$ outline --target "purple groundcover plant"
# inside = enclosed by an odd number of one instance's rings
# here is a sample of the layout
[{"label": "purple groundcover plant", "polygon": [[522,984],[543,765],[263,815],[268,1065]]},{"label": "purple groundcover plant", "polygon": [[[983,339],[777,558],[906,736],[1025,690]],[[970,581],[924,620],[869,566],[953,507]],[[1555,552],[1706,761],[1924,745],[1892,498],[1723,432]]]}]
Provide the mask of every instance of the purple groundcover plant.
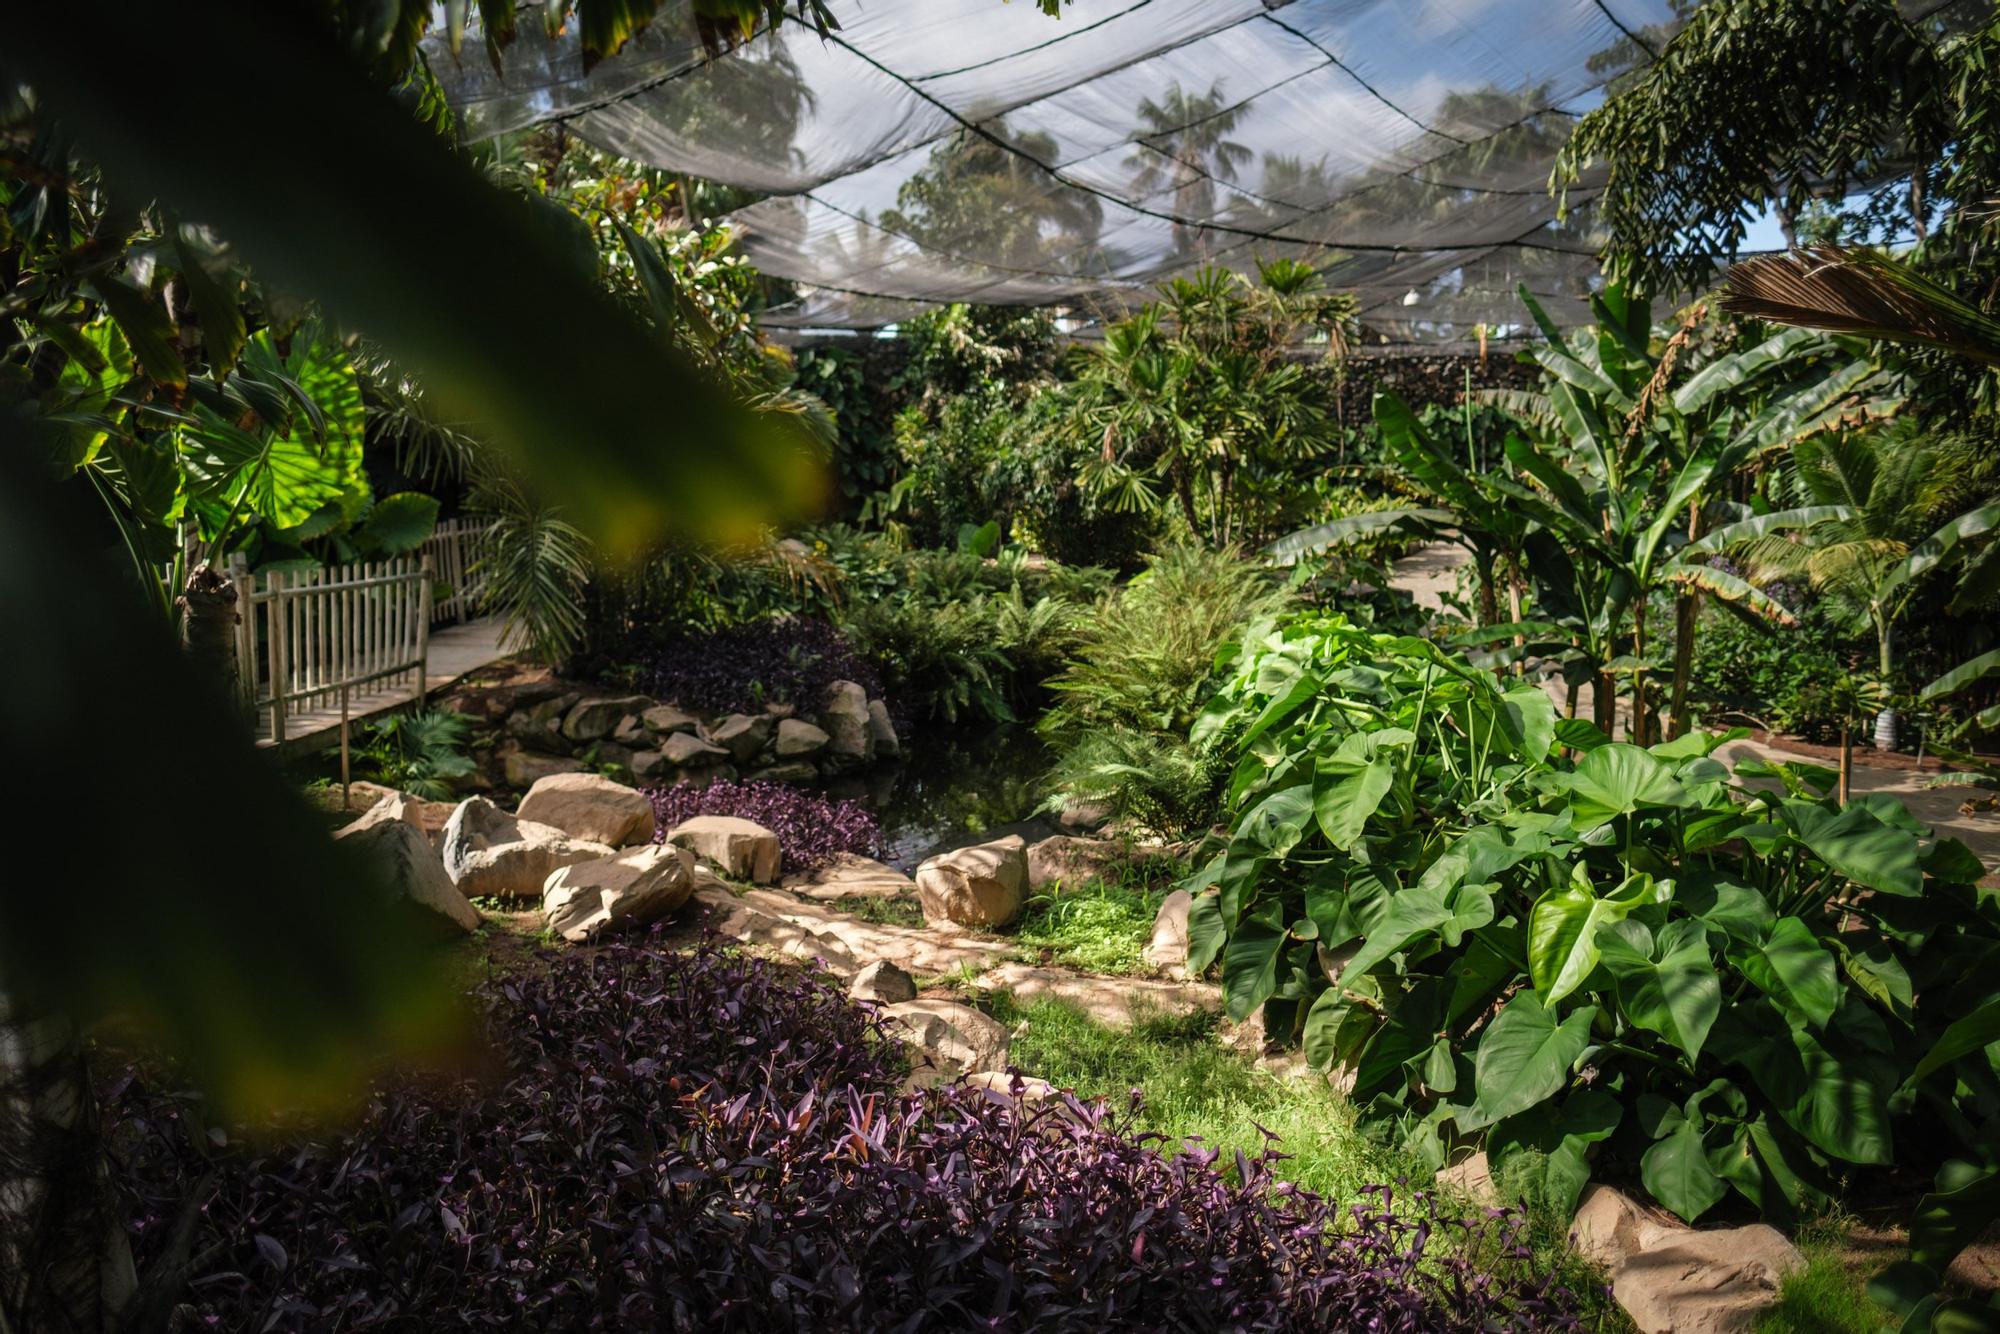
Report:
[{"label": "purple groundcover plant", "polygon": [[845,851],[873,857],[881,852],[881,830],[876,814],[857,801],[834,799],[780,782],[716,782],[705,787],[686,784],[646,789],[655,813],[656,841],[663,841],[670,830],[681,822],[698,815],[727,815],[748,819],[772,831],[778,837],[785,873],[811,873]]},{"label": "purple groundcover plant", "polygon": [[808,617],[784,617],[748,622],[706,634],[689,634],[665,641],[641,671],[641,686],[656,698],[673,701],[683,707],[712,711],[753,710],[774,702],[791,702],[809,710],[819,706],[829,685],[842,679],[862,685],[871,699],[884,697],[881,681],[873,665],[855,651],[838,629],[825,620]]},{"label": "purple groundcover plant", "polygon": [[951,1329],[1095,1331],[1111,1328],[1430,1331],[1579,1329],[1562,1291],[1529,1277],[1512,1219],[1459,1223],[1421,1194],[1393,1209],[1386,1189],[1346,1212],[1273,1180],[1276,1153],[1238,1157],[1224,1173],[1213,1154],[1171,1153],[1129,1130],[1130,1114],[1060,1096],[1026,1107],[970,1086],[899,1094],[907,1064],[866,1012],[800,974],[707,945],[685,955],[626,945],[556,956],[544,973],[506,975],[484,982],[490,1038],[505,1068],[495,1087],[432,1079],[381,1088],[354,1129],[218,1149],[193,1102],[129,1071],[105,1093],[115,1159],[141,1267],[171,1247],[176,1218],[190,1223],[189,1327],[240,1330],[802,1330]]}]

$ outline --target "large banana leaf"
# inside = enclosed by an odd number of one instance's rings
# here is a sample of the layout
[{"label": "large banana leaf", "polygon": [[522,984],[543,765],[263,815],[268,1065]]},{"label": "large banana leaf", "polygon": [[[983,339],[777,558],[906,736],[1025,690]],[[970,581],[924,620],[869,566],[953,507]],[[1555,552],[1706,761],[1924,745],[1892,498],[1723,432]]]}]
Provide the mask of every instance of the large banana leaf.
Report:
[{"label": "large banana leaf", "polygon": [[1411,506],[1391,510],[1351,515],[1289,534],[1264,548],[1264,554],[1278,564],[1287,565],[1345,542],[1400,528],[1427,531],[1452,525],[1457,518],[1450,512],[1433,508]]},{"label": "large banana leaf", "polygon": [[1759,515],[1716,528],[1682,549],[1683,556],[1719,553],[1748,541],[1776,532],[1806,528],[1825,521],[1852,518],[1853,508],[1843,505],[1823,505],[1796,508]]},{"label": "large banana leaf", "polygon": [[1674,409],[1686,416],[1702,411],[1717,394],[1741,388],[1765,372],[1793,358],[1810,355],[1813,351],[1832,348],[1831,340],[1813,330],[1786,329],[1751,348],[1712,360],[1685,380],[1672,394]]},{"label": "large banana leaf", "polygon": [[1922,689],[1921,698],[1927,701],[1947,697],[1990,675],[2000,674],[2000,649],[1995,649],[1969,659],[1931,681]]},{"label": "large banana leaf", "polygon": [[1736,575],[1706,565],[1677,563],[1665,572],[1668,580],[1682,585],[1701,589],[1727,605],[1749,609],[1769,622],[1784,626],[1796,626],[1797,620],[1789,610],[1754,585]]}]

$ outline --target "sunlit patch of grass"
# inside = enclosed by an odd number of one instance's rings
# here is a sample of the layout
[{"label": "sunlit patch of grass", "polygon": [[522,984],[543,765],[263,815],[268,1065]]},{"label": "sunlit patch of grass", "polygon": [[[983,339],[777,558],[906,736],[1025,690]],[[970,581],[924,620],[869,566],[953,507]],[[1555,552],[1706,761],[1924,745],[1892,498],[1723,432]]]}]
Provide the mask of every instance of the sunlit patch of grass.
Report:
[{"label": "sunlit patch of grass", "polygon": [[1032,951],[1044,951],[1047,963],[1101,973],[1137,973],[1145,970],[1143,951],[1149,941],[1162,895],[1113,882],[1094,881],[1078,892],[1036,896],[1029,901],[1015,933],[1018,943]]},{"label": "sunlit patch of grass", "polygon": [[920,927],[924,925],[923,913],[917,899],[907,896],[854,895],[831,900],[829,907],[871,923],[904,927]]},{"label": "sunlit patch of grass", "polygon": [[1113,862],[1073,888],[1057,886],[1053,892],[1036,895],[1029,900],[1013,933],[1020,944],[1047,963],[1098,973],[1135,974],[1149,971],[1143,957],[1162,901],[1187,868],[1179,860],[1147,851]]},{"label": "sunlit patch of grass", "polygon": [[1895,1323],[1892,1313],[1869,1298],[1866,1289],[1867,1272],[1858,1266],[1847,1243],[1854,1218],[1845,1212],[1839,1210],[1804,1224],[1795,1239],[1806,1260],[1806,1266],[1783,1279],[1777,1304],[1760,1316],[1754,1327],[1758,1334],[1872,1334]]},{"label": "sunlit patch of grass", "polygon": [[1332,1199],[1351,1199],[1363,1185],[1427,1176],[1411,1163],[1361,1135],[1350,1104],[1322,1078],[1291,1079],[1260,1071],[1217,1039],[1212,1013],[1143,1018],[1127,1032],[1105,1027],[1059,1001],[1041,1001],[1024,1007],[996,996],[995,1013],[1010,1025],[1026,1024],[1014,1041],[1011,1058],[1022,1070],[1087,1097],[1101,1096],[1122,1102],[1135,1087],[1144,1092],[1141,1126],[1162,1136],[1168,1150],[1192,1140],[1197,1148],[1221,1150],[1225,1167],[1238,1149],[1256,1154],[1274,1137],[1287,1159],[1279,1168],[1280,1176]]}]

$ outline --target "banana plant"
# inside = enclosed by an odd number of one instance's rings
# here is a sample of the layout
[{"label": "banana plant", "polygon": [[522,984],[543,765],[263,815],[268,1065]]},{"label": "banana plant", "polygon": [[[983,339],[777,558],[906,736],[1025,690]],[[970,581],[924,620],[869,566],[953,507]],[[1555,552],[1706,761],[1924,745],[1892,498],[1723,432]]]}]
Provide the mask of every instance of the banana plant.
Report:
[{"label": "banana plant", "polygon": [[1685,707],[1699,599],[1708,595],[1737,612],[1783,625],[1790,614],[1749,582],[1706,563],[1685,547],[1729,512],[1729,490],[1746,465],[1835,420],[1857,400],[1884,387],[1885,379],[1855,347],[1822,335],[1787,329],[1745,348],[1703,358],[1698,347],[1699,309],[1672,331],[1652,329],[1649,306],[1614,285],[1591,298],[1597,324],[1564,338],[1524,286],[1520,294],[1546,339],[1522,355],[1542,368],[1553,428],[1535,425],[1508,440],[1508,459],[1523,482],[1495,481],[1512,504],[1546,531],[1570,556],[1568,597],[1579,609],[1581,650],[1595,668],[1594,720],[1609,731],[1618,675],[1629,677],[1634,740],[1648,740],[1658,731],[1651,682],[1657,669],[1655,629],[1647,620],[1653,596],[1673,588],[1676,600],[1669,706],[1676,735],[1686,729]]}]

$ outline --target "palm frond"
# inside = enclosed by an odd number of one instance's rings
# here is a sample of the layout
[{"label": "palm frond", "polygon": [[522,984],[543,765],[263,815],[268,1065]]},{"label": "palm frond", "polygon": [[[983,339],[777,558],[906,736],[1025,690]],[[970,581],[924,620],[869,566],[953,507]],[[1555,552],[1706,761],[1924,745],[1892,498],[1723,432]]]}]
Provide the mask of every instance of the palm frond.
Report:
[{"label": "palm frond", "polygon": [[1899,260],[1872,249],[1821,244],[1779,255],[1756,257],[1734,266],[1726,276],[1722,307],[1730,313],[1775,323],[1852,334],[1892,342],[1930,345],[2000,367],[2000,322]]}]

